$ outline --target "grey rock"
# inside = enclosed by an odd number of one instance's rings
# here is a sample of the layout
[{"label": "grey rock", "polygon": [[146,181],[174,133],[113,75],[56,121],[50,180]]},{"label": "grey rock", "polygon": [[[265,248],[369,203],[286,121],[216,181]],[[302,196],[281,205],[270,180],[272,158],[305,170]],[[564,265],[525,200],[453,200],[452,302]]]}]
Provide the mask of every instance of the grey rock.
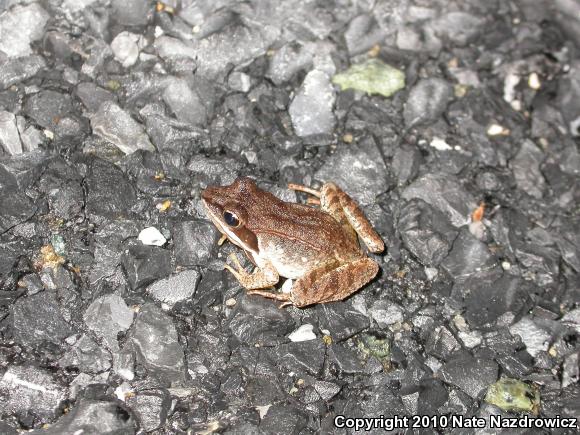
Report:
[{"label": "grey rock", "polygon": [[89,330],[102,340],[110,351],[117,351],[119,348],[117,337],[118,333],[126,331],[131,325],[133,321],[134,313],[126,304],[124,300],[119,295],[110,294],[95,299],[89,306],[84,314],[83,319]]},{"label": "grey rock", "polygon": [[32,54],[31,43],[43,37],[45,26],[50,16],[38,3],[34,2],[27,5],[18,5],[6,11],[0,15],[0,51],[4,52],[9,57],[14,58],[26,56]]},{"label": "grey rock", "polygon": [[55,418],[63,401],[67,399],[67,390],[57,382],[53,375],[47,371],[27,364],[26,366],[10,366],[0,380],[0,394],[3,398],[0,407],[3,413],[12,413],[23,416],[31,414],[41,422],[46,423]]},{"label": "grey rock", "polygon": [[19,299],[12,308],[14,335],[16,340],[25,345],[30,346],[34,346],[46,341],[59,345],[61,345],[63,340],[72,334],[73,330],[70,326],[64,319],[57,301],[55,292],[47,290],[46,291],[24,298]]},{"label": "grey rock", "polygon": [[286,370],[300,373],[304,371],[315,376],[320,374],[324,362],[325,346],[321,340],[308,340],[310,341],[296,342],[278,346],[275,351],[275,359],[279,365],[285,368]]},{"label": "grey rock", "polygon": [[402,197],[407,200],[417,198],[422,200],[444,213],[454,226],[459,227],[468,224],[471,213],[478,206],[473,196],[463,189],[460,182],[456,177],[442,173],[434,173],[425,175],[416,180],[403,191]]},{"label": "grey rock", "polygon": [[86,205],[85,210],[88,216],[98,221],[105,223],[111,220],[130,216],[130,209],[136,201],[136,195],[135,190],[123,172],[115,165],[100,159],[96,159],[91,162],[89,171],[84,181],[84,186],[86,189]]},{"label": "grey rock", "polygon": [[136,224],[131,221],[111,221],[101,226],[96,234],[96,240],[94,254],[95,261],[92,266],[89,277],[90,283],[93,285],[99,281],[115,275],[117,267],[121,262],[122,255],[124,246],[123,241],[130,238],[136,238],[139,232]]},{"label": "grey rock", "polygon": [[41,144],[45,142],[45,137],[40,130],[33,126],[25,127],[19,121],[23,117],[17,117],[17,123],[19,128],[20,138],[22,143],[23,149],[26,153],[37,150]]},{"label": "grey rock", "polygon": [[280,85],[289,81],[299,72],[309,70],[315,65],[315,69],[325,72],[329,75],[334,74],[335,70],[334,64],[328,65],[330,54],[335,47],[321,41],[300,43],[294,41],[283,46],[275,52],[271,59],[267,75],[275,84]]},{"label": "grey rock", "polygon": [[82,185],[78,182],[69,182],[64,184],[59,188],[51,189],[48,193],[48,201],[51,212],[55,215],[65,220],[69,220],[80,214],[85,204],[84,201],[84,193],[82,189]]},{"label": "grey rock", "polygon": [[189,146],[189,144],[201,142],[204,138],[204,135],[200,128],[182,122],[165,114],[165,108],[155,104],[149,104],[140,111],[140,115],[144,118],[147,133],[156,147],[160,150],[169,150],[178,149],[184,145]]},{"label": "grey rock", "polygon": [[384,328],[390,325],[403,321],[404,317],[404,311],[402,307],[392,301],[386,300],[379,300],[374,302],[368,311],[369,314],[373,319],[378,324],[380,328]]},{"label": "grey rock", "polygon": [[155,149],[144,130],[143,126],[133,119],[130,114],[111,101],[105,101],[101,105],[98,111],[91,118],[91,123],[94,133],[117,146],[124,154],[129,154],[139,149],[155,151]]},{"label": "grey rock", "polygon": [[357,16],[351,20],[344,34],[345,39],[349,53],[352,56],[366,52],[376,44],[380,44],[388,34],[383,28],[379,27],[374,17],[366,14],[361,15]]},{"label": "grey rock", "polygon": [[195,61],[196,57],[196,51],[193,47],[178,39],[164,35],[155,39],[154,46],[159,56],[164,59],[167,60],[178,58],[189,58]]},{"label": "grey rock", "polygon": [[18,431],[15,429],[16,424],[12,425],[6,422],[0,422],[0,433],[1,433],[5,435],[18,435]]},{"label": "grey rock", "polygon": [[96,400],[87,398],[82,398],[65,414],[55,423],[46,428],[39,429],[31,431],[30,434],[35,435],[51,435],[74,434],[81,433],[87,435],[118,434],[135,434],[137,430],[135,421],[130,413],[117,402]]},{"label": "grey rock", "polygon": [[332,133],[336,122],[333,112],[333,108],[335,100],[335,92],[328,76],[325,72],[318,70],[313,70],[307,74],[301,87],[290,104],[289,112],[295,132],[299,136],[303,137],[317,134]]},{"label": "grey rock", "polygon": [[375,203],[377,196],[387,190],[390,185],[390,179],[386,166],[374,141],[366,140],[359,144],[339,147],[326,161],[324,165],[315,173],[315,178],[324,182],[329,181],[335,182],[340,188],[344,190],[362,207]]},{"label": "grey rock", "polygon": [[506,274],[504,274],[498,279],[493,278],[489,280],[480,276],[474,276],[473,279],[454,287],[453,294],[458,286],[462,287],[460,299],[464,300],[467,308],[465,316],[469,324],[473,327],[478,328],[496,321],[507,312],[513,313],[517,316],[522,314],[531,308],[533,302],[528,295],[533,294],[534,290],[533,286],[527,284],[517,277]]},{"label": "grey rock", "polygon": [[35,55],[25,56],[14,59],[7,59],[3,61],[0,60],[0,89],[6,89],[13,85],[24,81],[34,76],[46,67],[46,62],[41,56]]},{"label": "grey rock", "polygon": [[445,404],[448,400],[450,395],[442,382],[438,380],[430,380],[421,382],[421,385],[417,402],[417,408],[415,413],[422,415],[434,415],[439,412],[439,408]]},{"label": "grey rock", "polygon": [[25,110],[29,116],[41,126],[52,131],[56,131],[59,122],[69,114],[72,110],[72,101],[70,95],[65,94],[51,90],[43,90],[29,98],[25,105]]},{"label": "grey rock", "polygon": [[132,26],[139,26],[147,24],[149,14],[153,12],[153,4],[145,0],[112,0],[112,15],[117,23]]},{"label": "grey rock", "polygon": [[277,343],[284,339],[291,331],[295,329],[295,324],[288,311],[279,309],[277,305],[271,301],[259,296],[244,295],[238,302],[229,320],[228,325],[232,332],[241,342],[253,345],[257,343],[264,344]]},{"label": "grey rock", "polygon": [[179,221],[173,227],[172,232],[172,236],[174,243],[174,250],[177,264],[183,266],[207,266],[213,257],[217,244],[218,233],[215,229],[215,226],[208,222],[204,221]]},{"label": "grey rock", "polygon": [[547,351],[550,343],[551,334],[539,326],[529,317],[525,317],[513,325],[509,329],[511,334],[520,336],[529,354],[535,357],[543,351]]},{"label": "grey rock", "polygon": [[401,398],[389,389],[381,385],[374,385],[368,389],[368,399],[361,402],[361,411],[365,417],[369,417],[373,415],[405,415],[407,412]]},{"label": "grey rock", "polygon": [[333,340],[341,341],[351,337],[363,330],[369,327],[369,318],[353,308],[350,302],[340,302],[316,305],[316,311],[318,316],[320,328],[328,330]]},{"label": "grey rock", "polygon": [[125,68],[127,68],[135,64],[138,60],[140,48],[138,44],[141,37],[139,35],[125,31],[123,31],[116,36],[111,43],[111,50],[112,50],[116,60],[120,62]]},{"label": "grey rock", "polygon": [[392,159],[391,166],[393,173],[397,179],[399,185],[403,185],[411,181],[416,177],[421,161],[421,155],[418,149],[414,147],[400,147],[396,149]]},{"label": "grey rock", "polygon": [[155,282],[147,288],[147,292],[152,295],[154,299],[165,303],[171,306],[178,302],[190,299],[195,292],[200,278],[199,272],[195,270],[186,270],[170,277]]},{"label": "grey rock", "polygon": [[181,79],[174,79],[167,87],[163,93],[163,99],[175,115],[179,121],[195,125],[202,126],[207,122],[208,114],[202,98],[195,90],[191,88],[185,80]]},{"label": "grey rock", "polygon": [[576,309],[571,310],[564,315],[561,320],[563,324],[568,326],[580,333],[580,308],[576,308]]},{"label": "grey rock", "polygon": [[530,140],[525,140],[521,145],[519,150],[515,157],[510,162],[510,167],[512,168],[518,189],[519,189],[536,198],[541,198],[546,185],[545,180],[540,170],[540,165],[544,159],[544,153]]},{"label": "grey rock", "polygon": [[417,199],[413,199],[402,207],[399,213],[399,221],[398,228],[405,247],[414,255],[426,266],[438,266],[441,262],[448,254],[457,235],[457,231],[449,222],[448,218],[440,211],[435,209],[421,200]]},{"label": "grey rock", "polygon": [[96,374],[109,370],[111,367],[111,357],[110,353],[100,347],[93,339],[84,334],[59,361],[59,365],[66,368],[71,367],[76,367],[82,372]]},{"label": "grey rock", "polygon": [[448,104],[453,97],[453,88],[447,81],[437,78],[421,79],[411,90],[404,108],[404,118],[406,127],[409,128],[422,124],[429,124],[437,120],[443,113],[446,109]]},{"label": "grey rock", "polygon": [[308,415],[303,411],[293,406],[285,404],[275,404],[269,408],[267,413],[260,423],[260,428],[264,433],[273,434],[278,434],[301,433],[307,427],[308,419]]},{"label": "grey rock", "polygon": [[494,361],[487,359],[480,359],[474,358],[468,355],[463,355],[460,357],[452,360],[444,364],[440,371],[441,378],[446,382],[456,386],[473,398],[476,399],[493,383],[498,379],[498,365]]},{"label": "grey rock", "polygon": [[80,11],[93,4],[93,3],[98,0],[64,0],[63,2],[63,6],[72,13]]},{"label": "grey rock", "polygon": [[285,393],[282,391],[275,378],[274,379],[269,376],[249,376],[246,383],[245,390],[250,403],[255,406],[266,406],[283,400]]},{"label": "grey rock", "polygon": [[158,38],[155,43],[159,55],[166,60],[172,57],[189,57],[196,60],[199,74],[206,77],[216,76],[226,70],[228,64],[236,66],[242,65],[264,54],[280,34],[280,28],[266,21],[262,22],[256,22],[255,18],[247,19],[242,14],[230,14],[225,8],[214,13],[218,15],[217,20],[212,20],[211,16],[205,17],[205,27],[200,25],[199,34],[193,40],[184,42],[177,40],[172,41],[166,37]]},{"label": "grey rock", "polygon": [[464,277],[493,267],[497,262],[495,256],[491,253],[486,244],[474,237],[467,228],[462,228],[458,236],[453,243],[453,246],[448,256],[441,262],[441,266],[454,278]]},{"label": "grey rock", "polygon": [[96,113],[102,104],[107,101],[115,101],[115,96],[106,89],[102,88],[91,82],[82,82],[77,85],[76,90],[76,94],[79,98],[89,113]]},{"label": "grey rock", "polygon": [[82,73],[94,79],[95,79],[102,70],[107,59],[111,57],[113,53],[108,44],[104,41],[100,39],[95,39],[91,47],[89,56],[83,64],[81,68]]},{"label": "grey rock", "polygon": [[341,387],[335,383],[325,381],[317,380],[314,385],[315,390],[320,396],[324,400],[329,400],[336,396],[340,391]]},{"label": "grey rock", "polygon": [[19,224],[24,222],[33,216],[36,211],[36,208],[31,200],[23,194],[13,191],[9,191],[0,195],[0,233],[4,232],[9,229]]},{"label": "grey rock", "polygon": [[148,432],[153,431],[163,426],[166,422],[171,405],[171,398],[166,390],[148,390],[139,392],[127,400],[127,405],[135,414],[141,426],[141,428]]},{"label": "grey rock", "polygon": [[142,306],[136,318],[134,326],[130,334],[130,338],[135,347],[137,354],[137,361],[145,366],[149,371],[150,375],[162,381],[170,384],[183,380],[185,375],[184,358],[184,353],[178,339],[178,335],[172,319],[159,308],[153,304],[147,304]]},{"label": "grey rock", "polygon": [[363,374],[365,371],[360,360],[355,352],[338,344],[332,344],[328,352],[329,363],[338,373],[351,374]]},{"label": "grey rock", "polygon": [[576,383],[580,380],[579,357],[579,353],[575,352],[567,356],[564,361],[562,368],[562,387],[565,388]]},{"label": "grey rock", "polygon": [[0,145],[9,155],[22,154],[23,150],[21,141],[16,122],[16,117],[12,113],[5,111],[0,111]]},{"label": "grey rock", "polygon": [[242,72],[234,71],[228,77],[228,85],[232,90],[240,92],[246,93],[251,89],[252,80],[250,76]]},{"label": "grey rock", "polygon": [[171,255],[170,251],[158,247],[142,245],[141,243],[136,243],[130,245],[123,254],[122,259],[122,264],[124,269],[130,286],[135,289],[145,286],[160,278],[168,276],[171,272]]},{"label": "grey rock", "polygon": [[437,36],[443,39],[448,40],[459,46],[465,46],[476,38],[480,33],[485,22],[485,20],[481,18],[465,12],[456,11],[445,14],[433,22],[432,26]]},{"label": "grey rock", "polygon": [[436,329],[429,334],[425,348],[426,352],[430,355],[434,356],[439,359],[444,360],[448,359],[455,351],[461,348],[461,346],[449,329],[445,326],[434,328]]}]

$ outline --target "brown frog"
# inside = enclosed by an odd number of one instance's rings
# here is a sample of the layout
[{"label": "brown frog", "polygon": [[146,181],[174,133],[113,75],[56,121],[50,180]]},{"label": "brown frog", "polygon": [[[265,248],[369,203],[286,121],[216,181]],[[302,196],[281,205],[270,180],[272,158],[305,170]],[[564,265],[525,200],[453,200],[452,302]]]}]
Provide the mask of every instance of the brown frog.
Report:
[{"label": "brown frog", "polygon": [[[223,236],[244,250],[256,268],[251,274],[244,270],[235,254],[229,256],[235,267],[224,265],[251,294],[257,294],[265,297],[283,301],[280,307],[291,304],[298,307],[341,300],[349,296],[375,277],[379,269],[378,265],[361,250],[357,235],[362,239],[371,252],[378,253],[384,251],[384,243],[353,200],[333,183],[325,183],[319,191],[301,185],[289,184],[290,189],[305,192],[314,196],[307,202],[318,205],[320,209],[302,204],[285,202],[266,191],[259,189],[254,181],[248,178],[238,178],[229,186],[208,186],[202,193],[202,200],[209,216]],[[262,290],[277,284],[280,276],[296,280],[288,294]]]}]

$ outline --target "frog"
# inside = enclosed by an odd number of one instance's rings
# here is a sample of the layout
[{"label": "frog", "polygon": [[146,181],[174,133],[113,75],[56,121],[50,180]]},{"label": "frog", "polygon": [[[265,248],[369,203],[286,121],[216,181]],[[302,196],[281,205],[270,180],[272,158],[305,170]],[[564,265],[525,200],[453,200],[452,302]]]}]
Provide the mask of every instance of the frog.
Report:
[{"label": "frog", "polygon": [[[231,265],[226,262],[224,266],[251,295],[258,295],[281,302],[280,308],[290,305],[300,308],[315,304],[339,301],[345,299],[372,280],[379,271],[379,264],[364,252],[359,241],[360,237],[369,251],[376,254],[383,252],[385,248],[384,242],[354,200],[333,182],[327,182],[317,189],[294,183],[287,184],[289,189],[309,195],[306,204],[283,201],[271,193],[259,188],[253,178],[241,177],[224,186],[209,186],[202,191],[201,199],[207,215],[222,235],[221,242],[227,240],[242,249],[255,268],[252,273],[243,268],[235,252],[229,255]],[[272,287],[278,283],[281,277],[293,280],[290,292],[276,292]]]}]

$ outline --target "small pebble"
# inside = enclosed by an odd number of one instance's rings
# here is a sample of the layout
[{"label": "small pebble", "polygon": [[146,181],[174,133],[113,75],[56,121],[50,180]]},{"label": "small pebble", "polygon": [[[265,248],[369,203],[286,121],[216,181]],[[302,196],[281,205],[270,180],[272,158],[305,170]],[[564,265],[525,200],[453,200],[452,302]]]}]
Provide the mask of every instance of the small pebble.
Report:
[{"label": "small pebble", "polygon": [[154,227],[149,227],[142,230],[139,234],[138,238],[144,245],[159,246],[163,246],[167,241],[165,237]]},{"label": "small pebble", "polygon": [[292,342],[296,342],[307,341],[316,339],[316,336],[313,331],[313,324],[304,324],[291,333],[288,337]]},{"label": "small pebble", "polygon": [[541,83],[538,74],[534,72],[533,72],[529,75],[528,80],[528,85],[531,89],[538,90],[541,88]]}]

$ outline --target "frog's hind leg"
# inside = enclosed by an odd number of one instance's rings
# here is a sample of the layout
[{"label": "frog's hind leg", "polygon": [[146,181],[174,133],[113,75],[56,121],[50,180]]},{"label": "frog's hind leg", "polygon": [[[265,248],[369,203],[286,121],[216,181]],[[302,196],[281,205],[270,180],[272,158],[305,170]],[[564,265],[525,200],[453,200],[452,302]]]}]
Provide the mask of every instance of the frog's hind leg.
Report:
[{"label": "frog's hind leg", "polygon": [[366,257],[332,268],[325,266],[315,269],[295,282],[292,288],[292,303],[298,307],[302,307],[317,303],[323,303],[343,300],[355,292],[375,277],[378,272],[379,268],[378,264],[370,258]]},{"label": "frog's hind leg", "polygon": [[333,183],[327,183],[323,185],[320,194],[321,208],[330,214],[344,227],[349,227],[353,228],[371,252],[376,253],[381,253],[384,249],[384,243],[380,236],[376,233],[371,224],[353,199]]}]

